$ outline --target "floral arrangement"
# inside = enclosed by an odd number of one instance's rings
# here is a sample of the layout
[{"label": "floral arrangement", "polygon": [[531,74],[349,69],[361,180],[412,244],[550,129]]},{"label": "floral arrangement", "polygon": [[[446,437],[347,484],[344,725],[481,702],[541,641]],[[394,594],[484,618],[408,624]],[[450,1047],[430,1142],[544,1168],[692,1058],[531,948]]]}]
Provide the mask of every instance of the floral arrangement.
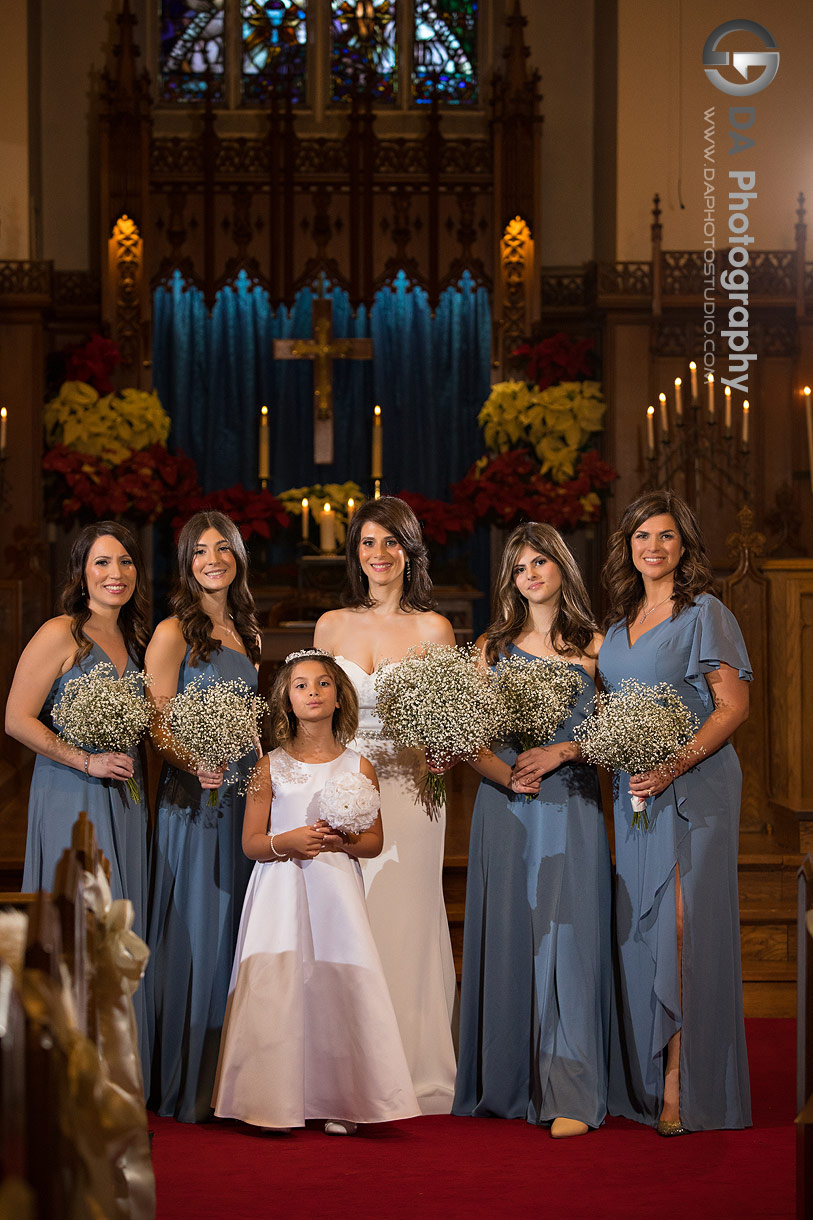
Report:
[{"label": "floral arrangement", "polygon": [[347,513],[347,500],[352,498],[357,509],[365,498],[360,486],[352,480],[341,484],[333,483],[291,488],[280,493],[279,498],[286,511],[293,517],[302,517],[302,499],[307,498],[312,521],[318,521],[326,502],[330,503],[333,515],[337,543],[341,546],[344,541],[348,522]]},{"label": "floral arrangement", "polygon": [[[242,679],[207,682],[202,674],[187,684],[185,688],[166,703],[159,714],[158,723],[161,730],[171,736],[175,750],[184,761],[198,769],[215,770],[225,763],[237,761],[253,750],[260,754],[260,723],[267,710],[266,700],[257,696]],[[239,774],[225,775],[222,787],[238,782]],[[209,791],[208,805],[218,804],[218,789]]]},{"label": "floral arrangement", "polygon": [[[142,672],[129,671],[119,677],[111,662],[100,662],[91,669],[67,682],[60,698],[52,708],[51,717],[60,737],[72,745],[92,753],[113,752],[129,753],[151,725],[152,709],[144,694],[144,687],[150,684],[150,677]],[[134,803],[140,801],[140,789],[132,776],[125,781]]]},{"label": "floral arrangement", "polygon": [[360,834],[374,824],[380,808],[380,795],[374,784],[360,772],[343,772],[327,782],[322,791],[320,805],[321,816],[330,827],[342,833]]},{"label": "floral arrangement", "polygon": [[119,465],[111,466],[103,457],[84,454],[57,444],[43,457],[43,469],[48,477],[46,485],[46,508],[49,519],[61,519],[69,526],[78,520],[91,520],[118,515],[133,517],[147,523],[155,521],[165,514],[186,506],[199,492],[196,468],[193,461],[180,451],[173,455],[162,445],[156,444],[145,450],[131,452]]},{"label": "floral arrangement", "polygon": [[[583,756],[588,762],[631,775],[639,774],[658,768],[667,768],[681,756],[698,727],[698,720],[683,702],[674,687],[667,683],[649,686],[632,679],[624,679],[616,690],[595,696],[595,711],[574,729],[574,738],[579,742]],[[633,797],[633,827],[649,828],[645,801]]]},{"label": "floral arrangement", "polygon": [[501,708],[504,728],[508,735],[516,740],[522,751],[548,742],[567,718],[581,691],[581,681],[576,669],[561,657],[548,657],[529,660],[514,654],[499,661],[495,669],[492,683]]},{"label": "floral arrangement", "polygon": [[594,381],[565,382],[541,391],[522,382],[509,381],[495,384],[477,419],[483,429],[485,442],[489,450],[500,453],[519,447],[526,447],[535,453],[541,464],[541,473],[549,475],[557,483],[573,476],[577,456],[592,433],[602,431],[605,406],[599,383]]},{"label": "floral arrangement", "polygon": [[517,358],[524,358],[526,362],[525,373],[527,380],[542,390],[561,381],[570,381],[593,376],[593,345],[589,339],[575,340],[562,331],[553,336],[536,343],[525,342],[512,353]]},{"label": "floral arrangement", "polygon": [[267,540],[277,528],[282,529],[288,526],[290,518],[280,499],[267,490],[253,491],[238,484],[229,488],[205,495],[196,487],[193,495],[187,498],[178,507],[184,510],[171,523],[176,534],[192,514],[207,509],[223,512],[232,519],[239,528],[243,538],[247,541],[256,536]]},{"label": "floral arrangement", "polygon": [[86,343],[68,348],[65,353],[67,359],[65,380],[84,382],[95,388],[102,395],[111,393],[114,389],[111,379],[112,372],[122,361],[116,342],[95,333]]},{"label": "floral arrangement", "polygon": [[46,441],[49,446],[59,444],[82,453],[103,458],[112,465],[118,465],[135,450],[142,450],[156,444],[165,444],[170,430],[170,421],[156,393],[129,388],[102,396],[90,384],[79,381],[65,381],[55,398],[45,405],[44,412]]},{"label": "floral arrangement", "polygon": [[[488,676],[479,664],[479,653],[472,644],[466,647],[423,642],[409,649],[400,662],[384,665],[377,670],[375,682],[377,713],[383,723],[382,732],[399,747],[424,749],[433,766],[446,769],[460,759],[473,758],[499,734],[499,708]],[[443,776],[429,772],[421,792],[431,813],[436,812],[445,800],[446,790]]]}]

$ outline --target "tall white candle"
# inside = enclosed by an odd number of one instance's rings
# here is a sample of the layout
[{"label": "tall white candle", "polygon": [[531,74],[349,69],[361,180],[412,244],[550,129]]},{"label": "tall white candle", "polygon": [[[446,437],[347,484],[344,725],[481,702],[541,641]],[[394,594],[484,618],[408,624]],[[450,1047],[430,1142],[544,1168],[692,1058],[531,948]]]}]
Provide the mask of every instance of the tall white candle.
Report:
[{"label": "tall white candle", "polygon": [[689,366],[690,372],[690,379],[691,399],[693,404],[697,401],[698,395],[697,367],[695,362],[691,361]]},{"label": "tall white candle", "polygon": [[261,484],[265,485],[269,481],[270,460],[268,417],[268,408],[264,404],[261,408],[261,414],[259,436],[259,447],[258,476]]},{"label": "tall white candle", "polygon": [[742,430],[742,447],[747,450],[749,443],[749,418],[750,406],[747,399],[743,401]]},{"label": "tall white candle", "polygon": [[351,496],[347,501],[347,519],[348,527],[350,523],[351,523],[355,509],[355,501]]},{"label": "tall white candle", "polygon": [[654,406],[650,405],[647,409],[647,438],[648,452],[650,457],[654,456],[655,448],[654,421],[654,417],[655,411]]},{"label": "tall white candle", "polygon": [[674,382],[675,390],[675,405],[676,421],[681,424],[682,420],[683,411],[682,394],[682,380],[679,376]]},{"label": "tall white candle", "polygon": [[707,398],[709,418],[709,422],[714,422],[715,409],[714,390],[714,375],[710,372],[707,377]]},{"label": "tall white candle", "polygon": [[0,458],[4,458],[6,454],[7,442],[7,420],[8,414],[7,409],[4,405],[0,410]]},{"label": "tall white candle", "polygon": [[374,412],[372,443],[371,476],[373,480],[382,478],[383,435],[381,411],[381,406],[375,405]]},{"label": "tall white candle", "polygon": [[662,392],[659,394],[660,414],[661,428],[664,438],[668,438],[669,431],[669,427],[666,394]]},{"label": "tall white candle", "polygon": [[811,405],[811,387],[805,386],[804,391],[806,415],[806,423],[808,446],[809,468],[811,487],[813,492],[813,408]]},{"label": "tall white candle", "polygon": [[309,501],[307,497],[303,497],[301,504],[301,534],[304,541],[309,541]]},{"label": "tall white candle", "polygon": [[724,391],[725,395],[724,420],[725,434],[730,437],[732,426],[732,405],[731,390],[730,386],[726,386]]},{"label": "tall white candle", "polygon": [[331,509],[330,503],[326,502],[320,514],[320,548],[323,553],[332,553],[335,549],[335,516]]}]

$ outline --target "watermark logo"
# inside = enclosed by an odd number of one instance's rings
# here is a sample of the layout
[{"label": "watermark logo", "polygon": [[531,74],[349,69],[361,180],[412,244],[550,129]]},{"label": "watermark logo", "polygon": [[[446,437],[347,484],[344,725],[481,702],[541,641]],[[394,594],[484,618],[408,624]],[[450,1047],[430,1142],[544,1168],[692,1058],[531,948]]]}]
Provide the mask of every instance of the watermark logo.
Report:
[{"label": "watermark logo", "polygon": [[[704,68],[711,84],[724,93],[740,97],[751,96],[765,89],[774,79],[778,70],[780,56],[776,42],[767,29],[759,23],[745,19],[725,21],[715,28],[709,36],[704,46],[702,58]],[[768,49],[759,52],[717,51],[718,44],[729,34],[743,31],[756,35]],[[729,80],[719,71],[719,67],[732,67],[743,79],[743,83]],[[748,80],[748,72],[750,67],[758,67],[763,70],[752,80]]]}]

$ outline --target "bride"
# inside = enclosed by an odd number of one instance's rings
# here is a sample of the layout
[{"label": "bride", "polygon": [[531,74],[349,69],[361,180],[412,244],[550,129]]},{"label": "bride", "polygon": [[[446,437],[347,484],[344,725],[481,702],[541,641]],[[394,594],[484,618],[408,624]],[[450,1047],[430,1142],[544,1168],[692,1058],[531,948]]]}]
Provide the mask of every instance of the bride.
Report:
[{"label": "bride", "polygon": [[383,663],[400,661],[411,646],[425,642],[456,643],[450,621],[433,611],[427,552],[417,519],[407,504],[396,497],[386,496],[363,504],[349,524],[346,548],[348,586],[344,608],[324,613],[315,627],[314,646],[331,651],[355,684],[359,698],[359,732],[354,746],[373,762],[381,787],[384,847],[380,857],[362,862],[369,916],[389,986],[415,1090],[423,1113],[450,1113],[454,1093],[455,1069],[452,1023],[456,1005],[455,973],[442,890],[445,810],[433,820],[419,802],[417,789],[426,771],[424,755],[418,750],[398,750],[380,735],[381,724],[375,715],[374,670]]}]

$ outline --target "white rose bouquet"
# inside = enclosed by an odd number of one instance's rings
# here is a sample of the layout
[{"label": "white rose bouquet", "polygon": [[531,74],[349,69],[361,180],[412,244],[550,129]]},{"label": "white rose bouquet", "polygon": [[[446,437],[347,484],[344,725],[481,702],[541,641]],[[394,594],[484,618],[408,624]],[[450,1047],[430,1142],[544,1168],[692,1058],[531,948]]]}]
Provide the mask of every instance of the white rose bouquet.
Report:
[{"label": "white rose bouquet", "polygon": [[[60,738],[72,745],[92,753],[115,752],[128,753],[138,742],[150,726],[152,709],[143,692],[151,680],[144,672],[127,671],[120,678],[111,662],[100,662],[87,672],[69,680],[51,712],[52,720]],[[125,782],[133,802],[139,802],[141,794],[137,783],[131,775]]]},{"label": "white rose bouquet", "polygon": [[322,791],[320,803],[321,818],[332,828],[342,833],[360,834],[374,824],[380,808],[380,795],[374,784],[360,772],[343,772],[328,781]]}]

